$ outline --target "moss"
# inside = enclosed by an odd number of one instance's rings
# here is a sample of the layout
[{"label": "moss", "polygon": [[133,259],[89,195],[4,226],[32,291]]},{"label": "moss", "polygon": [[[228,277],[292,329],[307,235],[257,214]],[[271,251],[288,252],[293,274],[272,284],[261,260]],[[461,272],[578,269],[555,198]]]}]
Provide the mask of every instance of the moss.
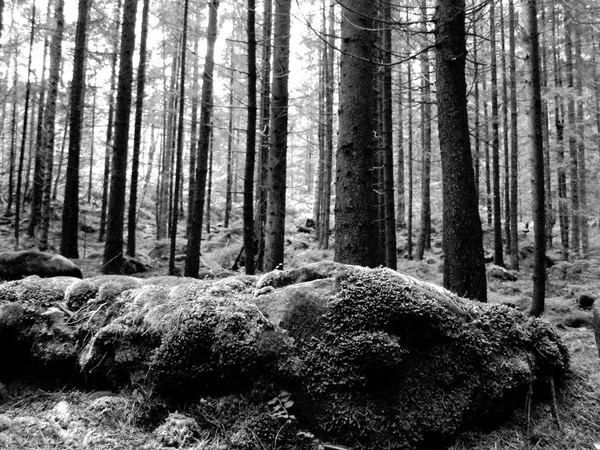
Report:
[{"label": "moss", "polygon": [[95,298],[98,293],[98,287],[92,283],[86,280],[79,280],[70,285],[65,292],[64,299],[68,308],[72,311],[77,311],[85,305],[91,300]]},{"label": "moss", "polygon": [[195,305],[182,317],[177,326],[168,332],[153,357],[150,369],[150,373],[153,384],[161,391],[173,396],[178,392],[194,393],[222,391],[234,392],[249,387],[257,378],[265,378],[265,374],[276,371],[280,360],[286,358],[291,346],[291,340],[282,332],[277,330],[251,305],[237,301],[224,299],[211,304]]},{"label": "moss", "polygon": [[513,308],[477,304],[385,269],[369,270],[346,271],[339,279],[339,292],[330,302],[325,318],[329,332],[320,339],[300,346],[302,366],[299,372],[300,383],[294,393],[299,399],[299,416],[314,426],[326,438],[352,446],[406,449],[439,445],[463,427],[497,420],[522,402],[530,382],[543,381],[549,376],[562,377],[568,370],[568,353],[552,326],[541,320],[526,316]]}]

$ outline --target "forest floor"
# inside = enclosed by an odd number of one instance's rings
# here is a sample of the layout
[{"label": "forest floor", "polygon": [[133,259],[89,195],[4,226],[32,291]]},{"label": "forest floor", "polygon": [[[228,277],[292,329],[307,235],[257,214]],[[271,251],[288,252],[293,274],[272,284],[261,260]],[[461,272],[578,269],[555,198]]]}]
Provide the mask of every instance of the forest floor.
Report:
[{"label": "forest floor", "polygon": [[[591,325],[591,310],[580,307],[578,301],[585,294],[600,300],[600,232],[594,228],[590,258],[567,263],[559,262],[548,270],[546,310],[543,317],[555,324],[570,351],[573,371],[572,378],[558,396],[558,424],[552,414],[549,402],[538,403],[532,410],[528,421],[525,408],[517,410],[507,421],[492,429],[463,432],[448,448],[454,450],[481,449],[553,449],[557,450],[600,449],[600,360]],[[152,432],[136,427],[132,418],[142,405],[143,399],[138,391],[120,393],[110,405],[99,403],[97,394],[75,390],[48,391],[37,388],[12,386],[8,391],[0,383],[0,449],[93,449],[97,450],[136,449],[168,449],[158,430]],[[488,278],[489,301],[513,304],[524,311],[528,308],[532,292],[530,260],[524,258],[516,282]],[[209,266],[231,267],[241,248],[241,229],[220,229],[206,236],[203,246],[203,261]],[[299,267],[308,263],[334,258],[331,250],[318,250],[311,235],[293,232],[289,236],[286,252],[287,268]],[[442,284],[440,240],[434,240],[432,250],[426,254],[424,262],[399,259],[399,271],[436,284]],[[140,238],[140,253],[152,266],[142,277],[167,274],[166,243],[158,244],[149,236]],[[97,243],[97,233],[91,233],[85,240],[81,259],[77,261],[86,277],[97,275],[101,270],[103,244]],[[206,433],[189,448],[213,450],[228,448],[226,443]],[[523,235],[522,249],[531,244],[531,236]],[[0,229],[0,239],[10,240],[8,230]],[[550,251],[549,256],[557,262],[560,258],[558,252]]]}]

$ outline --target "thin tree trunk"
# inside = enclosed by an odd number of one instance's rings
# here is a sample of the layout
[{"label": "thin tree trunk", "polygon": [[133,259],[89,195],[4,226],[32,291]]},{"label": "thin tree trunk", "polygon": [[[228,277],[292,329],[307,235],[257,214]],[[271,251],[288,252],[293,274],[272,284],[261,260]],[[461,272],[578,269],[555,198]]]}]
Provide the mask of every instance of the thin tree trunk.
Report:
[{"label": "thin tree trunk", "polygon": [[407,165],[408,179],[408,200],[407,223],[407,258],[412,261],[413,257],[413,216],[414,194],[413,152],[413,132],[412,105],[413,101],[412,92],[412,64],[409,60],[407,63],[407,102],[408,108],[407,115],[408,121],[407,125],[408,143]]},{"label": "thin tree trunk", "polygon": [[79,0],[73,67],[73,80],[71,86],[69,138],[68,159],[66,170],[66,181],[64,199],[60,253],[64,256],[70,258],[79,258],[78,245],[79,219],[79,175],[82,131],[83,111],[85,92],[85,61],[87,25],[89,6],[89,0]]},{"label": "thin tree trunk", "polygon": [[248,114],[246,137],[246,156],[244,176],[244,202],[243,211],[244,225],[245,273],[252,276],[255,272],[254,217],[254,200],[253,196],[254,188],[254,171],[256,155],[256,134],[257,112],[257,72],[256,63],[255,0],[248,0],[247,23],[248,55],[247,63],[248,65],[248,99],[247,116]]},{"label": "thin tree trunk", "polygon": [[574,39],[575,63],[577,104],[577,131],[578,189],[579,210],[578,213],[581,241],[582,258],[588,258],[589,254],[589,233],[588,222],[587,199],[586,172],[586,158],[585,129],[583,77],[584,68],[582,54],[582,47],[581,24],[577,24],[574,28]]},{"label": "thin tree trunk", "polygon": [[134,137],[132,157],[131,178],[131,186],[129,198],[127,248],[126,252],[128,256],[135,257],[136,253],[136,245],[137,201],[141,140],[146,74],[147,45],[148,31],[149,0],[143,0],[139,58],[137,78],[136,97],[134,125]]},{"label": "thin tree trunk", "polygon": [[[234,132],[233,128],[234,90],[234,71],[231,69],[229,84],[229,101],[228,124],[227,156],[227,163],[226,192],[224,218],[224,227],[228,229],[232,207],[233,171],[233,136]],[[233,64],[234,55],[233,44],[230,48],[230,53],[231,63]]]},{"label": "thin tree trunk", "polygon": [[198,54],[199,38],[196,38],[194,46],[194,61],[193,84],[193,94],[191,102],[191,119],[190,142],[190,156],[188,178],[188,203],[187,218],[186,237],[189,236],[194,203],[193,200],[195,181],[196,159],[197,155],[198,123],[199,85],[198,81],[199,77],[199,59]]},{"label": "thin tree trunk", "polygon": [[534,220],[534,241],[535,253],[533,281],[533,299],[530,314],[534,316],[539,316],[544,312],[546,271],[545,260],[545,216],[543,152],[542,115],[539,46],[539,39],[537,25],[537,9],[536,0],[522,0],[522,11],[524,15],[524,43],[528,51],[527,66],[528,84],[530,101],[529,112],[533,171],[532,190],[533,194],[532,205]]},{"label": "thin tree trunk", "polygon": [[93,90],[92,109],[91,125],[90,138],[90,160],[88,176],[88,182],[87,203],[91,205],[92,199],[93,184],[93,179],[95,160],[95,141],[96,119],[97,97],[97,90],[95,87]]},{"label": "thin tree trunk", "polygon": [[209,20],[207,46],[203,79],[199,141],[195,181],[193,217],[188,238],[188,245],[185,262],[185,276],[198,277],[200,262],[200,250],[205,192],[211,131],[213,100],[214,51],[217,34],[217,16],[219,4],[219,0],[211,0],[209,4]]},{"label": "thin tree trunk", "polygon": [[507,53],[506,48],[505,16],[503,2],[499,2],[499,7],[501,39],[501,61],[502,83],[502,132],[503,154],[504,169],[503,173],[504,177],[504,217],[505,251],[510,259],[510,254],[512,245],[511,240],[512,239],[510,213],[510,161],[509,128],[508,124],[509,120],[508,105],[509,105],[507,67],[506,57]]},{"label": "thin tree trunk", "polygon": [[36,8],[34,2],[32,9],[31,28],[29,46],[27,73],[24,113],[22,135],[17,174],[16,196],[15,207],[15,225],[14,229],[15,243],[15,249],[19,248],[20,227],[21,213],[21,204],[22,177],[26,147],[26,143],[29,115],[29,109],[31,93],[31,76],[32,54],[36,22]]},{"label": "thin tree trunk", "polygon": [[519,270],[518,241],[518,155],[518,122],[517,99],[516,62],[516,26],[515,9],[513,0],[509,0],[509,49],[510,91],[510,126],[511,130],[510,137],[510,212],[511,232],[511,249],[510,253],[511,267],[514,270]]},{"label": "thin tree trunk", "polygon": [[58,88],[62,51],[62,45],[64,29],[64,0],[58,0],[55,6],[55,29],[52,36],[50,51],[50,64],[48,80],[48,93],[43,126],[45,131],[44,148],[46,172],[45,171],[42,205],[42,213],[41,217],[42,223],[40,241],[39,246],[41,250],[46,250],[48,246],[48,241],[51,212],[52,177],[54,156],[56,105],[58,94]]},{"label": "thin tree trunk", "polygon": [[112,162],[106,240],[104,252],[103,267],[103,273],[118,273],[122,271],[123,253],[123,238],[125,203],[127,158],[133,77],[133,55],[135,47],[135,27],[137,7],[137,0],[124,0],[120,56],[117,101],[115,111],[115,129],[114,146]]},{"label": "thin tree trunk", "polygon": [[107,125],[104,166],[102,192],[102,200],[99,235],[98,242],[104,242],[106,231],[106,220],[108,205],[111,158],[113,150],[113,136],[114,104],[116,85],[116,72],[118,56],[119,40],[119,31],[121,27],[120,13],[121,9],[121,0],[118,0],[115,10],[115,31],[113,45],[113,51],[111,59],[111,67],[110,90],[109,105]]},{"label": "thin tree trunk", "polygon": [[502,217],[500,187],[499,126],[499,113],[498,92],[496,44],[495,3],[493,0],[490,4],[490,21],[491,81],[491,121],[492,135],[491,139],[492,155],[493,200],[494,230],[494,264],[504,267],[502,233]]},{"label": "thin tree trunk", "polygon": [[262,271],[264,267],[265,237],[266,212],[267,192],[267,171],[269,144],[270,128],[271,66],[272,14],[272,0],[264,0],[263,23],[263,36],[262,77],[260,113],[260,131],[261,129],[260,139],[257,184],[257,209],[255,215],[255,234],[257,241],[257,247],[256,268]]},{"label": "thin tree trunk", "polygon": [[284,258],[286,189],[287,156],[288,114],[288,91],[291,13],[291,0],[275,0],[273,72],[270,138],[270,145],[268,161],[268,175],[267,218],[265,230],[265,253],[264,270],[269,271],[283,267]]}]

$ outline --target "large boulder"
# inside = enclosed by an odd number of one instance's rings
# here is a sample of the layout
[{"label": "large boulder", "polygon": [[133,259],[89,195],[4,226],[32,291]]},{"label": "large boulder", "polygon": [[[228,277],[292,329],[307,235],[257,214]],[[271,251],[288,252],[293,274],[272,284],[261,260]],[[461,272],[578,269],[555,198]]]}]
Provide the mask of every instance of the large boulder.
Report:
[{"label": "large boulder", "polygon": [[0,279],[13,280],[32,275],[36,275],[40,277],[47,277],[68,276],[82,278],[82,271],[70,260],[61,255],[52,254],[31,250],[24,251],[12,251],[0,253]]},{"label": "large boulder", "polygon": [[[312,267],[268,274],[257,285],[281,286],[256,298],[258,307],[296,338],[299,358],[302,363],[288,387],[295,401],[294,412],[301,422],[318,436],[351,446],[404,449],[439,447],[461,429],[488,424],[504,417],[523,402],[530,386],[545,386],[548,377],[563,378],[568,371],[569,359],[566,349],[550,324],[505,306],[483,304],[463,299],[437,286],[385,269],[373,270],[318,262]],[[316,281],[322,276],[323,285]]]}]

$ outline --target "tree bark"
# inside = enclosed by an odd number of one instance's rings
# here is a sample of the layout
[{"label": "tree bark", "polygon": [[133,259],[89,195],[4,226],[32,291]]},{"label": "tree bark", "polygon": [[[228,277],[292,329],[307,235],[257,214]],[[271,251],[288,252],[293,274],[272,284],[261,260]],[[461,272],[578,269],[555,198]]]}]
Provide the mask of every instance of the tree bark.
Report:
[{"label": "tree bark", "polygon": [[485,302],[487,297],[481,223],[479,216],[470,145],[466,92],[465,71],[466,45],[465,22],[465,0],[438,0],[435,17],[436,31],[436,62],[439,140],[442,160],[443,195],[443,215],[444,287],[460,295]]},{"label": "tree bark", "polygon": [[139,57],[137,76],[134,128],[134,136],[131,173],[131,186],[129,198],[127,236],[127,255],[133,257],[136,255],[136,246],[137,200],[141,141],[144,101],[145,91],[147,48],[149,5],[149,0],[144,0],[143,3],[141,29]]},{"label": "tree bark", "polygon": [[109,274],[120,273],[122,269],[123,255],[123,236],[125,203],[127,159],[133,76],[133,65],[132,61],[135,45],[135,27],[137,7],[137,0],[124,0],[123,14],[117,98],[115,113],[115,127],[114,146],[112,160],[106,239],[103,263],[103,272]]},{"label": "tree bark", "polygon": [[207,46],[203,79],[199,140],[193,202],[194,202],[193,214],[188,241],[188,245],[185,262],[185,276],[198,277],[200,262],[200,252],[204,204],[207,174],[210,141],[212,125],[214,56],[217,33],[217,16],[219,4],[219,0],[211,0],[209,4],[209,20]]},{"label": "tree bark", "polygon": [[254,171],[256,155],[256,134],[257,112],[257,79],[256,56],[256,39],[255,26],[256,4],[255,0],[248,0],[247,23],[248,55],[247,61],[248,69],[248,96],[246,142],[246,156],[244,176],[244,196],[243,217],[245,260],[245,273],[252,276],[255,272],[254,205]]},{"label": "tree bark", "polygon": [[373,243],[373,238],[376,228],[374,223],[375,216],[372,172],[375,146],[373,136],[373,96],[374,88],[372,56],[376,36],[372,30],[376,9],[375,3],[358,0],[344,0],[340,2],[342,10],[340,71],[340,103],[336,179],[335,230],[334,261],[373,267],[376,263],[376,247]]},{"label": "tree bark", "polygon": [[60,253],[64,256],[70,258],[79,258],[78,245],[79,219],[79,174],[82,132],[83,110],[85,91],[85,82],[86,44],[87,24],[89,12],[89,0],[79,0],[77,25],[75,41],[75,49],[73,67],[73,77],[71,93],[68,159],[66,174],[65,196],[62,219],[62,227]]},{"label": "tree bark", "polygon": [[534,248],[533,299],[530,314],[538,317],[544,312],[546,271],[545,260],[545,205],[543,144],[542,123],[541,81],[540,72],[539,39],[537,20],[537,5],[536,0],[522,0],[523,26],[523,40],[528,53],[526,62],[527,84],[529,92],[529,119],[530,143],[532,155],[533,174],[532,185],[532,204],[534,223]]},{"label": "tree bark", "polygon": [[511,241],[510,262],[512,270],[519,270],[518,229],[518,126],[517,93],[516,62],[516,26],[515,9],[513,0],[509,0],[509,60],[510,82],[510,126],[511,130],[510,135],[510,205]]},{"label": "tree bark", "polygon": [[291,0],[275,0],[274,40],[272,96],[271,108],[270,145],[268,163],[268,172],[267,219],[265,233],[265,271],[283,268],[284,256],[287,159],[288,109],[288,89],[291,15]]}]

